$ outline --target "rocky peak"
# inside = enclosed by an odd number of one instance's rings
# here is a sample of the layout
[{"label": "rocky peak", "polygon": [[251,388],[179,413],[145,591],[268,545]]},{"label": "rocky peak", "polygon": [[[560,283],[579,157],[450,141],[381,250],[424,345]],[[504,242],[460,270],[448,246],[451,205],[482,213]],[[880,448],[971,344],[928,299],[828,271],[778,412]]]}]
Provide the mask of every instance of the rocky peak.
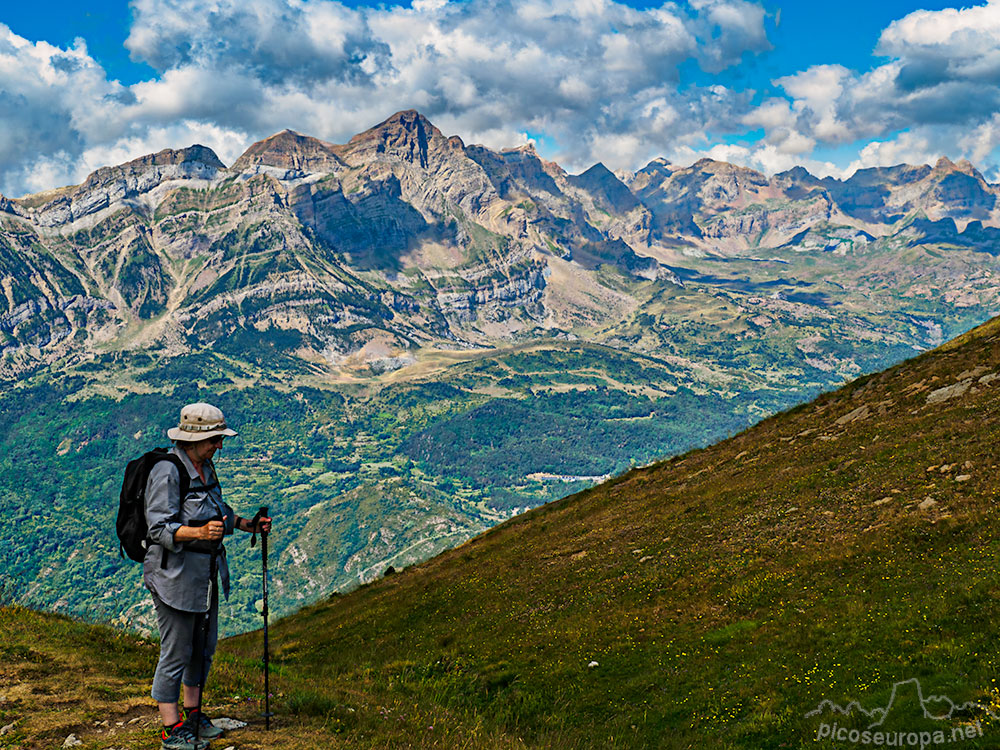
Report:
[{"label": "rocky peak", "polygon": [[306,173],[331,172],[344,165],[332,145],[323,141],[286,129],[249,147],[232,166],[232,170],[238,172],[250,171],[258,167],[269,167]]},{"label": "rocky peak", "polygon": [[726,162],[720,162],[708,157],[703,157],[692,164],[689,169],[693,170],[698,169],[698,170],[714,172],[725,168]]},{"label": "rocky peak", "polygon": [[946,156],[941,156],[934,165],[934,171],[947,172],[954,171],[956,165]]},{"label": "rocky peak", "polygon": [[649,162],[648,164],[639,171],[643,173],[669,173],[675,170],[675,166],[670,163],[665,157],[657,157]]},{"label": "rocky peak", "polygon": [[934,166],[901,164],[893,166],[862,169],[841,183],[827,185],[840,208],[847,214],[866,221],[888,223],[898,221],[908,214],[924,216],[933,223],[945,218],[988,220],[997,204],[996,196],[979,172],[965,160],[955,163],[946,157],[940,157]]},{"label": "rocky peak", "polygon": [[139,158],[129,163],[153,166],[161,166],[169,164],[184,164],[188,163],[199,164],[218,169],[226,169],[225,165],[211,148],[198,144],[193,145],[179,150],[165,149],[155,154]]},{"label": "rocky peak", "polygon": [[802,199],[818,188],[822,188],[824,182],[799,165],[791,169],[774,175],[771,179],[771,184],[776,187],[793,200]]},{"label": "rocky peak", "polygon": [[662,157],[658,157],[636,172],[628,183],[630,188],[634,191],[639,190],[639,191],[651,189],[667,180],[674,171],[668,160]]},{"label": "rocky peak", "polygon": [[865,186],[873,186],[898,185],[923,180],[931,171],[931,167],[924,165],[916,165],[901,164],[889,167],[874,167],[859,169],[843,183],[846,185]]},{"label": "rocky peak", "polygon": [[212,149],[198,144],[180,150],[165,149],[153,154],[142,156],[118,166],[103,167],[90,174],[77,190],[82,192],[116,179],[130,179],[146,173],[153,172],[159,175],[179,176],[188,175],[211,177],[218,171],[226,168]]},{"label": "rocky peak", "polygon": [[589,168],[579,175],[575,176],[573,179],[584,181],[596,181],[603,182],[609,179],[618,181],[618,179],[611,170],[610,170],[601,162],[597,162]]},{"label": "rocky peak", "polygon": [[0,196],[0,213],[5,213],[9,214],[20,215],[21,212],[17,203],[1,195]]},{"label": "rocky peak", "polygon": [[990,218],[997,204],[997,196],[979,172],[975,170],[969,162],[963,160],[956,164],[942,158],[937,163],[928,178],[926,191],[919,200],[918,204],[929,216],[936,217],[968,218],[983,220]]},{"label": "rocky peak", "polygon": [[984,181],[983,177],[967,159],[961,159],[957,162],[952,162],[948,157],[941,157],[936,162],[931,174],[936,177],[943,177],[953,174],[962,174],[980,181]]},{"label": "rocky peak", "polygon": [[689,192],[699,194],[704,201],[720,206],[736,201],[742,201],[768,187],[770,181],[762,174],[752,169],[706,158],[698,161],[689,167],[673,171],[663,183],[671,185],[667,192],[677,194]]},{"label": "rocky peak", "polygon": [[115,210],[125,205],[151,207],[158,199],[156,190],[166,183],[182,180],[212,181],[226,167],[211,149],[200,144],[179,150],[167,149],[137,158],[120,165],[101,168],[92,173],[79,185],[48,191],[19,199],[18,203],[25,215],[32,215],[40,227],[58,227],[71,224],[87,216],[98,214],[106,209]]},{"label": "rocky peak", "polygon": [[91,177],[110,171],[134,172],[153,167],[159,167],[171,165],[190,164],[201,165],[217,169],[226,169],[224,165],[212,149],[199,144],[195,144],[189,147],[181,149],[164,149],[158,152],[138,157],[121,165],[100,168],[93,173]]},{"label": "rocky peak", "polygon": [[775,178],[790,182],[794,182],[814,184],[817,184],[821,181],[802,166],[796,166],[788,170],[776,174]]},{"label": "rocky peak", "polygon": [[517,146],[500,150],[501,157],[508,163],[515,163],[519,161],[536,162],[541,165],[542,169],[548,174],[554,178],[565,178],[567,174],[565,170],[557,163],[543,159],[538,153],[533,142],[528,142]]},{"label": "rocky peak", "polygon": [[970,175],[976,175],[978,172],[969,160],[963,158],[956,162],[955,166],[957,170]]},{"label": "rocky peak", "polygon": [[350,164],[368,163],[385,158],[394,158],[418,165],[426,169],[430,166],[432,152],[455,148],[431,122],[415,110],[406,110],[397,113],[369,130],[355,136],[345,145],[338,149],[342,158]]},{"label": "rocky peak", "polygon": [[590,194],[599,205],[620,212],[625,212],[639,205],[638,201],[625,184],[620,180],[602,163],[598,162],[580,175],[570,177],[569,182]]},{"label": "rocky peak", "polygon": [[709,175],[717,175],[729,178],[741,179],[753,184],[762,185],[767,183],[767,179],[762,173],[747,167],[703,157],[688,168],[690,172],[699,172]]},{"label": "rocky peak", "polygon": [[634,180],[636,176],[636,172],[626,169],[617,169],[612,172],[621,182],[627,186],[631,184]]},{"label": "rocky peak", "polygon": [[378,125],[375,126],[366,132],[381,129],[400,129],[412,131],[416,131],[422,129],[428,132],[432,131],[438,135],[441,135],[440,131],[424,116],[414,109],[410,109],[397,112]]},{"label": "rocky peak", "polygon": [[561,195],[562,192],[554,178],[562,179],[565,174],[559,166],[552,163],[543,161],[538,155],[532,144],[528,143],[514,148],[504,149],[499,152],[500,157],[507,167],[511,175],[531,192],[542,190],[553,195]]}]

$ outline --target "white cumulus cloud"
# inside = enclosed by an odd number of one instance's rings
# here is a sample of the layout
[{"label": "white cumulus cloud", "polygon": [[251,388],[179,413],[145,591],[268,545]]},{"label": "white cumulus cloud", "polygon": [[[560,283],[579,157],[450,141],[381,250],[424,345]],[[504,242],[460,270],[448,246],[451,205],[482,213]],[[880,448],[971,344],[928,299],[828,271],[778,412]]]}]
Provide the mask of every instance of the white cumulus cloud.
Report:
[{"label": "white cumulus cloud", "polygon": [[259,139],[287,127],[338,142],[402,109],[416,108],[444,129],[493,146],[506,146],[521,133],[543,133],[555,156],[582,168],[601,158],[620,168],[662,153],[676,142],[695,142],[708,130],[735,127],[748,108],[749,94],[718,87],[679,86],[682,65],[692,60],[709,72],[717,72],[769,47],[761,4],[742,0],[701,0],[637,9],[613,0],[419,0],[410,7],[350,7],[335,0],[132,0],[133,24],[126,44],[134,60],[151,65],[157,75],[128,87],[110,80],[80,40],[70,50],[22,39],[0,26],[0,190],[9,194],[53,186],[48,181],[78,181],[98,158],[119,160],[140,155],[138,149],[191,145],[184,141],[162,144],[165,137],[188,138],[221,149],[222,158],[231,158],[235,138]]},{"label": "white cumulus cloud", "polygon": [[784,90],[792,116],[772,97],[744,116],[744,122],[768,129],[767,140],[782,149],[778,132],[797,133],[799,146],[806,146],[805,138],[814,139],[817,145],[838,146],[859,143],[857,157],[844,168],[847,174],[859,167],[935,161],[940,155],[968,158],[990,170],[999,144],[996,114],[1000,109],[1000,1],[966,8],[913,12],[891,23],[880,35],[875,52],[888,60],[867,71],[854,71],[837,64],[817,65],[773,81]]},{"label": "white cumulus cloud", "polygon": [[[1000,0],[969,7],[911,13],[889,24],[873,44],[877,57],[869,70],[852,70],[833,61],[778,76],[768,96],[730,85],[695,85],[683,79],[692,63],[712,75],[769,49],[764,3],[745,0],[688,0],[639,9],[615,0],[415,0],[411,6],[356,6],[333,0],[131,0],[133,21],[126,44],[134,60],[151,65],[156,74],[129,87],[110,79],[81,38],[66,48],[21,38],[0,24],[0,191],[11,196],[81,180],[91,169],[170,146],[208,145],[229,163],[251,142],[286,128],[339,142],[402,109],[416,108],[446,132],[495,148],[516,145],[537,134],[544,155],[578,171],[601,159],[611,168],[633,169],[662,154],[678,163],[710,155],[774,173],[799,164],[821,175],[892,163],[966,157],[993,175],[1000,174]],[[816,153],[840,153],[837,166]],[[763,130],[732,143],[746,129]]]}]

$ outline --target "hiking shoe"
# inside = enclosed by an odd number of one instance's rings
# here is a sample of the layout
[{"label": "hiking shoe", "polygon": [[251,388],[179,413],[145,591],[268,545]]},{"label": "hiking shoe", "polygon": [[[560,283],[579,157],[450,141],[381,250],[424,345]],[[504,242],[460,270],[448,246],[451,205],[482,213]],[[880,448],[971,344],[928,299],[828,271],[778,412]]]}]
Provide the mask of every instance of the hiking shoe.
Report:
[{"label": "hiking shoe", "polygon": [[[185,712],[184,719],[184,724],[192,734],[197,736],[203,740],[212,740],[222,735],[224,730],[214,725],[210,719],[203,712],[195,710],[190,712]],[[200,722],[200,732],[196,731],[197,723],[195,722]]]},{"label": "hiking shoe", "polygon": [[206,750],[209,746],[208,740],[204,739],[197,740],[194,734],[186,724],[180,723],[172,728],[169,734],[165,736],[161,733],[161,750]]}]

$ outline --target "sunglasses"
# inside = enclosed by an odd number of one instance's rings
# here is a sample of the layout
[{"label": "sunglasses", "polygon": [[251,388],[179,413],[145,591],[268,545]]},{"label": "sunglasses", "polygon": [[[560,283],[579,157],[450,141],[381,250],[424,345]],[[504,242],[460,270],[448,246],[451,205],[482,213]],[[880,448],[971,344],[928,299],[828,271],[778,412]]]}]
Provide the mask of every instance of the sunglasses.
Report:
[{"label": "sunglasses", "polygon": [[223,444],[224,436],[215,436],[208,439],[208,442],[217,446],[221,446]]}]

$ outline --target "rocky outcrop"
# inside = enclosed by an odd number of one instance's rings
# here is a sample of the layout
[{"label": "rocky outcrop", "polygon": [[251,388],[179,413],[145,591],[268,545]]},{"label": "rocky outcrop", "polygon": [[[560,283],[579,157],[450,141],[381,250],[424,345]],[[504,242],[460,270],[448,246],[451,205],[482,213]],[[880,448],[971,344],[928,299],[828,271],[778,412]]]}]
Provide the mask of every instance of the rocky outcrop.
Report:
[{"label": "rocky outcrop", "polygon": [[816,191],[822,191],[823,181],[810,174],[805,168],[798,166],[786,171],[776,174],[771,180],[772,185],[781,190],[784,195],[793,200],[800,200]]},{"label": "rocky outcrop", "polygon": [[176,181],[191,181],[208,182],[216,178],[225,167],[212,150],[202,146],[196,145],[179,151],[169,149],[114,167],[104,167],[91,174],[83,183],[71,191],[65,192],[35,208],[31,207],[35,202],[33,195],[17,201],[22,208],[22,215],[39,228],[66,230],[74,230],[79,220],[97,213],[125,208],[148,212],[158,201],[159,196],[144,200],[150,192]]},{"label": "rocky outcrop", "polygon": [[470,322],[482,316],[488,321],[505,320],[510,317],[512,309],[521,312],[528,318],[540,320],[544,313],[542,302],[545,281],[544,266],[535,262],[524,268],[516,269],[508,276],[492,276],[480,279],[463,289],[438,287],[436,291],[436,301],[445,316],[460,322]]},{"label": "rocky outcrop", "polygon": [[655,160],[638,172],[631,186],[639,200],[653,213],[653,229],[668,234],[702,237],[702,227],[711,217],[726,211],[743,208],[754,203],[762,203],[778,191],[772,189],[766,177],[752,170],[708,159],[703,159],[688,168],[672,169],[664,160]]},{"label": "rocky outcrop", "polygon": [[285,178],[314,173],[334,173],[345,166],[343,161],[337,156],[334,146],[314,138],[301,135],[290,130],[286,130],[253,145],[233,163],[230,171],[240,174],[268,171]]},{"label": "rocky outcrop", "polygon": [[0,213],[7,214],[13,216],[22,216],[22,210],[20,206],[17,202],[0,195]]},{"label": "rocky outcrop", "polygon": [[965,220],[987,220],[993,217],[996,206],[996,191],[968,161],[963,160],[956,164],[943,157],[933,167],[900,165],[894,167],[861,169],[845,181],[825,177],[820,184],[844,214],[864,222],[879,224],[892,224],[917,213],[922,214],[933,220],[948,217]]},{"label": "rocky outcrop", "polygon": [[568,177],[570,183],[580,188],[590,195],[596,205],[605,210],[616,213],[626,213],[640,206],[638,200],[625,184],[620,180],[602,163],[598,163],[579,175]]},{"label": "rocky outcrop", "polygon": [[399,112],[372,128],[355,136],[344,146],[335,148],[344,161],[353,166],[366,165],[379,161],[400,162],[417,165],[425,170],[432,169],[432,162],[449,153],[461,153],[463,149],[460,140],[448,139],[424,117],[414,110]]},{"label": "rocky outcrop", "polygon": [[542,161],[531,144],[500,151],[499,156],[511,176],[526,193],[537,198],[563,198],[563,192],[557,180],[561,181],[566,177],[561,169],[553,169],[553,164]]},{"label": "rocky outcrop", "polygon": [[828,223],[834,218],[835,208],[826,193],[812,194],[807,192],[802,200],[789,200],[773,199],[765,203],[754,204],[738,211],[718,213],[702,225],[702,233],[705,238],[728,240],[733,243],[751,243],[778,246],[818,225]]},{"label": "rocky outcrop", "polygon": [[923,202],[917,207],[925,209],[929,216],[945,217],[968,220],[984,220],[991,216],[997,204],[997,197],[993,190],[980,173],[967,160],[961,160],[956,164],[943,157],[936,165],[930,176],[931,180],[927,190],[921,197]]}]

